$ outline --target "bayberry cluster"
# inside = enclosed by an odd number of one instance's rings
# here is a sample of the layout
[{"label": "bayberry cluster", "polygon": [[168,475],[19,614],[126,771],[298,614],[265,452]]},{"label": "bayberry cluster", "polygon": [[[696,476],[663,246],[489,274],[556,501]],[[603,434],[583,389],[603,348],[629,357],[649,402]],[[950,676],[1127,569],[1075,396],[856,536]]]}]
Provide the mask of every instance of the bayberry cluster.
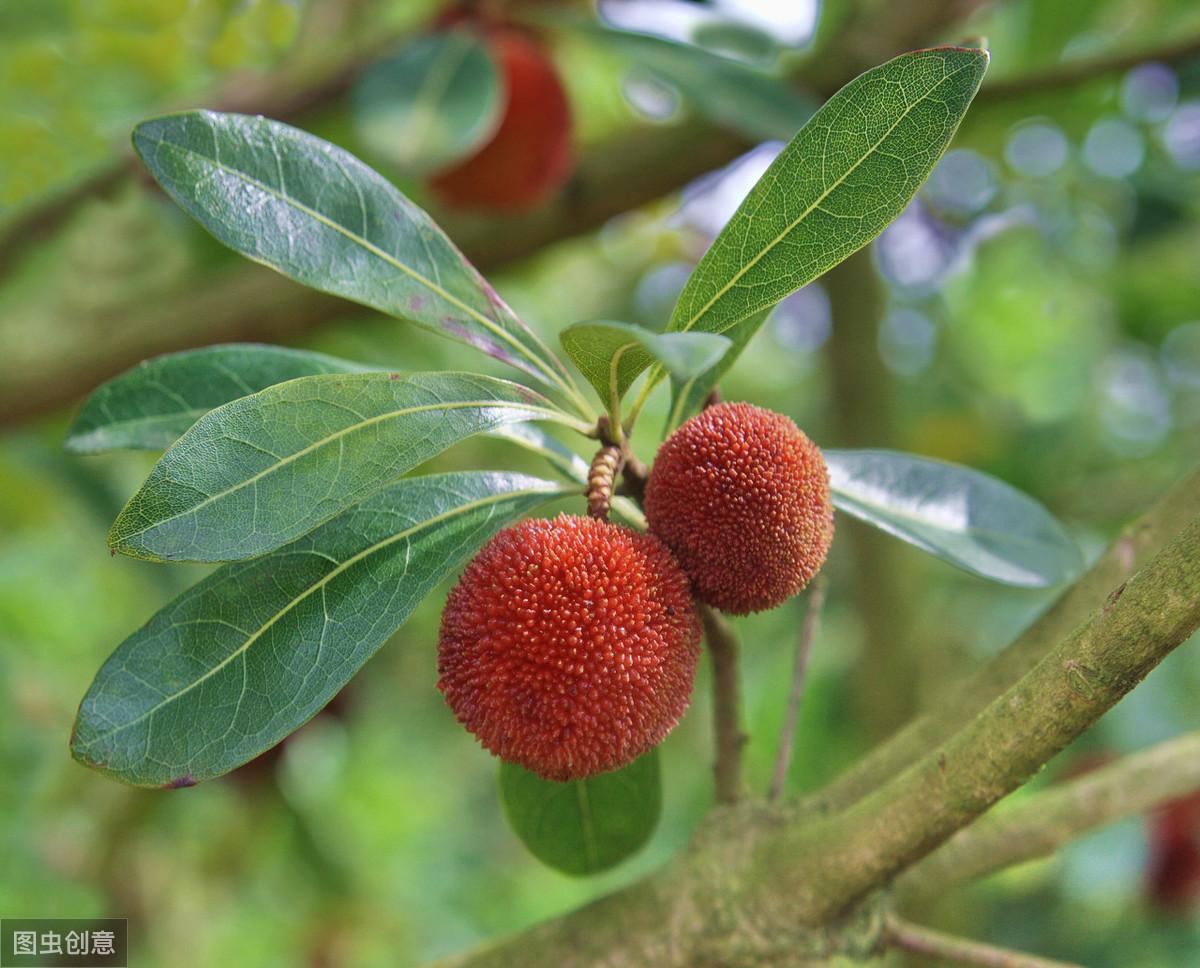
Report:
[{"label": "bayberry cluster", "polygon": [[645,490],[648,535],[597,518],[562,515],[552,520],[528,520],[498,533],[474,558],[449,596],[442,620],[439,647],[439,687],[459,720],[493,753],[553,780],[566,781],[620,768],[661,742],[682,716],[690,700],[701,635],[696,600],[737,615],[773,607],[800,591],[822,565],[834,531],[827,470],[817,447],[788,418],[742,403],[709,407],[676,431],[661,447]]}]

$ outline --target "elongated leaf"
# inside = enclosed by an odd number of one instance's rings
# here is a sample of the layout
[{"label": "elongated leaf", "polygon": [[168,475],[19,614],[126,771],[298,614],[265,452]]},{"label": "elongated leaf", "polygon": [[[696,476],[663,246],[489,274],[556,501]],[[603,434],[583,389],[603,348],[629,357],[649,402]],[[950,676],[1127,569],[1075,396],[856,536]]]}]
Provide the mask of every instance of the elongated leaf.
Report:
[{"label": "elongated leaf", "polygon": [[579,876],[594,874],[616,865],[642,847],[655,829],[661,812],[661,778],[657,748],[620,770],[566,783],[549,782],[514,764],[502,762],[500,772],[501,797],[509,824],[528,849],[542,862],[567,874]]},{"label": "elongated leaf", "polygon": [[124,782],[142,786],[184,786],[225,773],[271,747],[318,712],[409,616],[421,599],[503,526],[563,492],[561,486],[516,474],[472,472],[405,479],[288,546],[256,560],[225,565],[172,602],[119,646],[100,670],[81,704],[71,743],[74,758]]},{"label": "elongated leaf", "polygon": [[1082,565],[1079,549],[1056,519],[1038,502],[999,480],[975,470],[912,455],[880,450],[825,450],[836,507],[973,574],[1006,584],[1034,588],[1056,585],[1077,575]]},{"label": "elongated leaf", "polygon": [[227,344],[162,355],[145,361],[100,386],[87,399],[69,428],[65,445],[69,452],[88,454],[117,449],[162,449],[168,446],[205,413],[225,403],[297,377],[327,373],[366,371],[363,365],[312,352],[257,344]]},{"label": "elongated leaf", "polygon": [[668,432],[676,427],[689,416],[699,410],[707,396],[734,364],[753,337],[771,314],[772,309],[767,309],[741,321],[723,334],[730,340],[730,347],[714,367],[690,379],[681,379],[677,376],[672,378],[672,404],[667,428]]},{"label": "elongated leaf", "polygon": [[293,127],[263,118],[199,111],[167,116],[142,123],[134,130],[133,143],[144,163],[168,194],[224,244],[306,285],[365,304],[466,343],[538,378],[565,388],[569,379],[563,366],[533,332],[521,322],[430,218],[389,182],[346,151]]},{"label": "elongated leaf", "polygon": [[572,25],[621,54],[642,70],[678,89],[681,95],[700,113],[716,124],[737,131],[752,140],[788,139],[813,115],[814,105],[779,78],[741,62],[692,45],[679,43],[657,36],[577,21],[572,18]]},{"label": "elongated leaf", "polygon": [[362,374],[306,376],[231,402],[204,415],[161,459],[113,524],[109,537],[110,548],[128,555],[163,560],[228,561],[264,554],[308,532],[458,441],[506,423],[540,419],[560,420],[564,417],[537,394],[516,384],[472,374]]},{"label": "elongated leaf", "polygon": [[564,348],[613,415],[617,414],[621,399],[638,375],[654,362],[658,362],[669,372],[683,380],[691,379],[714,366],[730,346],[730,341],[722,336],[706,333],[657,333],[629,323],[610,321],[576,323],[563,330],[560,339]]},{"label": "elongated leaf", "polygon": [[856,78],[834,95],[811,119],[769,167],[699,263],[681,294],[667,329],[722,332],[781,300],[875,238],[905,208],[948,145],[981,81],[988,62],[988,53],[980,49],[945,47],[904,54]]},{"label": "elongated leaf", "polygon": [[360,136],[371,149],[404,170],[424,175],[447,166],[471,153],[491,135],[502,114],[503,100],[498,71],[486,48],[471,32],[450,29],[418,38],[396,54],[373,65],[360,78],[354,90],[354,116]]}]

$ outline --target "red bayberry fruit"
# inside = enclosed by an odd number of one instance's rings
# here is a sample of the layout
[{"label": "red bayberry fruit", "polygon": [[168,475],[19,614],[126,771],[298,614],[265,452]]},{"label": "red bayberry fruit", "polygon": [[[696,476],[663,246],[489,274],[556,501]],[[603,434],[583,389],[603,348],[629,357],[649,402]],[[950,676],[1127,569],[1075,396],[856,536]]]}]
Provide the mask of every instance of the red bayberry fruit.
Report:
[{"label": "red bayberry fruit", "polygon": [[1148,893],[1154,906],[1164,913],[1176,915],[1188,914],[1200,903],[1200,791],[1165,804],[1150,820],[1150,849],[1147,876]]},{"label": "red bayberry fruit", "polygon": [[458,719],[491,752],[554,781],[576,779],[622,767],[661,742],[686,710],[692,688],[701,630],[687,580],[664,545],[655,538],[593,518],[562,515],[553,520],[531,519],[497,533],[472,561],[449,596],[442,618],[439,646],[439,687]]},{"label": "red bayberry fruit", "polygon": [[473,155],[434,176],[430,186],[443,201],[457,206],[506,211],[529,209],[548,198],[568,180],[574,167],[570,112],[567,97],[555,66],[531,37],[513,28],[493,27],[485,31],[485,38],[500,73],[506,93],[506,102],[501,120],[490,140]]},{"label": "red bayberry fruit", "polygon": [[683,424],[660,446],[645,491],[645,510],[649,527],[674,553],[700,600],[732,614],[745,614],[775,607],[801,590],[822,566],[833,536],[833,515],[826,464],[816,445],[785,416],[744,403],[724,403],[709,407]]}]

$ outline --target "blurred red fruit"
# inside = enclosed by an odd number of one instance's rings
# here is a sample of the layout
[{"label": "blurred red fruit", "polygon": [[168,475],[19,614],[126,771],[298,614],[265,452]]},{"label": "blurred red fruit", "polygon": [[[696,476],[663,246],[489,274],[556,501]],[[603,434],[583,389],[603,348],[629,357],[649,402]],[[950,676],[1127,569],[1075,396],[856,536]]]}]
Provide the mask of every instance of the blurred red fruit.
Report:
[{"label": "blurred red fruit", "polygon": [[1150,821],[1150,854],[1147,872],[1147,887],[1151,903],[1162,913],[1177,915],[1189,914],[1200,905],[1200,790],[1190,795],[1168,803],[1153,815]]},{"label": "blurred red fruit", "polygon": [[434,176],[430,184],[437,196],[448,204],[461,207],[513,212],[531,208],[551,197],[569,179],[574,167],[571,118],[567,97],[556,68],[532,37],[512,27],[485,27],[485,37],[506,87],[506,105],[499,125],[489,141],[473,155]]}]

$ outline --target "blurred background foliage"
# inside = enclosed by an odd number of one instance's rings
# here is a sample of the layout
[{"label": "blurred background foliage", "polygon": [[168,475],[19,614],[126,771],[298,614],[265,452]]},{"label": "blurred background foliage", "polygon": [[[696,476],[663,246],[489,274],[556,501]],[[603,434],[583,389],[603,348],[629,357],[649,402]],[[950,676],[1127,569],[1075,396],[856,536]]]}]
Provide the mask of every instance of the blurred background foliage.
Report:
[{"label": "blurred background foliage", "polygon": [[[221,780],[172,794],[125,789],[71,762],[66,745],[76,705],[101,660],[128,634],[204,570],[109,558],[103,535],[154,459],[140,454],[69,460],[59,446],[71,406],[105,376],[159,350],[242,335],[241,307],[256,307],[250,334],[397,368],[467,368],[479,362],[454,345],[345,304],[313,314],[316,297],[270,292],[274,277],[227,254],[142,182],[117,176],[130,124],[175,105],[226,106],[282,115],[359,153],[345,77],[428,22],[436,4],[396,0],[4,0],[0,5],[0,696],[0,913],[10,916],[129,916],[135,965],[393,965],[417,963],[523,927],[640,876],[679,849],[711,800],[706,668],[689,715],[664,746],[664,820],[647,850],[609,874],[581,882],[541,868],[505,827],[496,796],[496,766],[455,723],[435,688],[436,593],[326,712],[274,753]],[[960,6],[925,43],[987,35],[994,69],[956,141],[917,200],[872,249],[784,302],[722,386],[724,394],[788,413],[822,445],[895,447],[976,466],[1036,495],[1066,522],[1090,555],[1197,459],[1200,391],[1200,7],[1188,0],[1016,0]],[[831,777],[971,665],[1003,646],[1053,596],[990,586],[842,522],[831,558],[831,596],[806,695],[791,788],[800,793]],[[1090,836],[1053,859],[1023,866],[942,900],[928,917],[948,929],[1094,966],[1152,968],[1200,963],[1196,907],[1167,913],[1150,900],[1147,822],[1134,819]],[[769,142],[677,193],[488,274],[521,315],[548,334],[576,320],[613,317],[660,328],[691,265],[778,148]],[[648,96],[619,60],[579,36],[550,34],[574,109],[580,154],[629,128],[690,123],[677,99]],[[1185,647],[1046,772],[1045,783],[1095,754],[1123,753],[1197,727],[1200,652]],[[766,786],[803,601],[742,621],[750,782]],[[870,21],[887,3],[718,3],[781,33],[785,65],[822,57],[822,44],[851,18]],[[676,36],[696,4],[612,0],[615,21]],[[475,440],[438,459],[437,469],[486,465],[543,471],[497,441]],[[639,429],[644,457],[667,406],[660,392]],[[366,155],[423,203],[425,190]]]}]

